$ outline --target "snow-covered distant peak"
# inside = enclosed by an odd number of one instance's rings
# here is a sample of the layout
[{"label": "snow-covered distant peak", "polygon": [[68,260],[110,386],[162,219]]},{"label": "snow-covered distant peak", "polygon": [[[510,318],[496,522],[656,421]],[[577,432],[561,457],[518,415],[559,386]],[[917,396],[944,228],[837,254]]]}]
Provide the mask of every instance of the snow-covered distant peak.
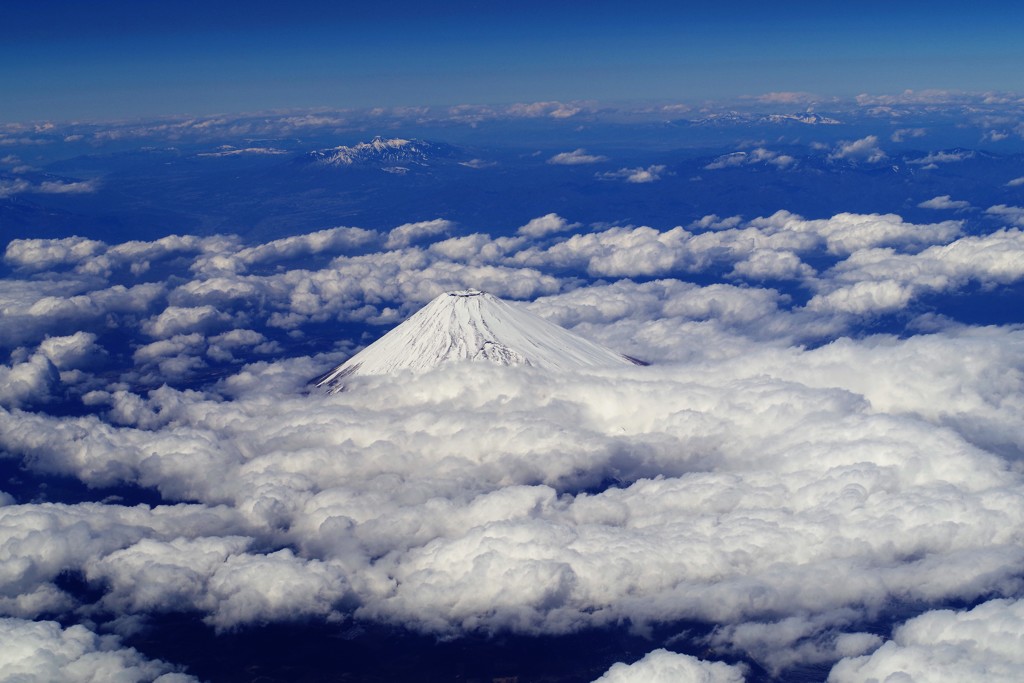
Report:
[{"label": "snow-covered distant peak", "polygon": [[391,167],[398,163],[427,165],[431,159],[452,156],[451,147],[423,141],[394,138],[386,139],[378,135],[369,142],[362,142],[349,146],[341,146],[312,152],[308,155],[316,164],[328,166],[350,166],[364,164],[386,164]]},{"label": "snow-covered distant peak", "polygon": [[688,120],[689,125],[702,126],[714,126],[764,124],[791,124],[795,123],[807,125],[838,125],[843,122],[830,117],[814,113],[784,114],[768,114],[744,113],[732,111],[711,114],[702,118]]},{"label": "snow-covered distant peak", "polygon": [[767,120],[774,123],[795,122],[810,125],[838,125],[842,123],[839,120],[818,114],[810,113],[802,114],[773,114],[767,116]]},{"label": "snow-covered distant peak", "polygon": [[642,363],[577,335],[518,306],[476,289],[446,292],[437,297],[400,325],[320,379],[316,385],[330,393],[342,391],[348,378],[356,376],[389,374],[406,370],[422,372],[452,361],[490,362],[508,366],[523,365],[557,371]]},{"label": "snow-covered distant peak", "polygon": [[376,152],[383,152],[389,150],[393,150],[403,148],[413,143],[409,140],[398,138],[385,139],[380,136],[375,136],[371,142],[367,143],[359,143],[352,148],[357,151],[361,151],[372,150]]}]

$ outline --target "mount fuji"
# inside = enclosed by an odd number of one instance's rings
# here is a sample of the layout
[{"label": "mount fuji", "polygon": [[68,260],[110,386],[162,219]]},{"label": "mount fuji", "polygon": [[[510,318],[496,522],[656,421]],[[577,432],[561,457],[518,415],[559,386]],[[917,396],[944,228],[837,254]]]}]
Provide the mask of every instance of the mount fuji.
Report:
[{"label": "mount fuji", "polygon": [[422,372],[451,361],[490,362],[506,366],[525,365],[556,371],[620,365],[647,365],[642,362],[590,341],[493,295],[473,289],[443,293],[434,299],[400,325],[319,379],[315,385],[331,394],[344,391],[346,379],[357,376],[389,374],[405,370]]}]

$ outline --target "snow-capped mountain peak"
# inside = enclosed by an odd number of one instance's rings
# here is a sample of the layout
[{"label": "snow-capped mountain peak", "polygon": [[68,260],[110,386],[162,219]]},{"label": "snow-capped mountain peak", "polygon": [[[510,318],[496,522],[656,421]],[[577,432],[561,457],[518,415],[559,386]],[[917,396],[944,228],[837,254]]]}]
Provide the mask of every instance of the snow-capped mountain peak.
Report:
[{"label": "snow-capped mountain peak", "polygon": [[637,365],[643,363],[583,338],[516,305],[475,289],[443,293],[434,299],[407,320],[317,381],[317,386],[331,393],[343,391],[347,377],[388,374],[404,370],[425,371],[448,362],[459,361],[490,362],[508,366],[525,365],[556,371],[619,365]]},{"label": "snow-capped mountain peak", "polygon": [[366,164],[405,164],[427,165],[432,159],[452,157],[454,149],[449,146],[418,140],[395,138],[386,139],[376,135],[370,142],[362,142],[349,146],[341,146],[311,152],[307,155],[311,161],[319,165],[341,167]]}]

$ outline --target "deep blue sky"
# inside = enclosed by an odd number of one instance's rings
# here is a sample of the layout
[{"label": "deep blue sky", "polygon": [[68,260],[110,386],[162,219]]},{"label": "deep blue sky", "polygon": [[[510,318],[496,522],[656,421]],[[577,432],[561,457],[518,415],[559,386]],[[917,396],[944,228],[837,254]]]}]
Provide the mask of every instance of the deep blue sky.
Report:
[{"label": "deep blue sky", "polygon": [[1019,39],[1024,13],[1020,6],[988,3],[981,7],[949,2],[716,2],[688,8],[679,2],[380,2],[364,3],[328,2],[61,2],[45,0],[4,7],[0,40],[0,122],[31,120],[113,119],[170,114],[204,114],[304,107],[353,107],[587,99],[605,100],[649,99],[691,102],[777,91],[807,91],[826,96],[900,92],[905,89],[1024,90],[1024,47]]}]

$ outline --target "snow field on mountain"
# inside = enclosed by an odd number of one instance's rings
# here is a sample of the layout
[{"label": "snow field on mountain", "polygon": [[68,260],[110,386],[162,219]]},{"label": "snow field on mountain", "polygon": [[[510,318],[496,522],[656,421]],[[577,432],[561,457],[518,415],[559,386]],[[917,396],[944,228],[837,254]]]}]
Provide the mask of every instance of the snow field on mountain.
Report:
[{"label": "snow field on mountain", "polygon": [[335,392],[343,388],[342,379],[363,375],[380,375],[406,371],[421,372],[451,361],[482,361],[505,365],[525,365],[555,372],[590,367],[602,367],[636,363],[622,355],[570,332],[521,308],[478,290],[464,290],[441,294],[397,327],[322,378],[317,385]]}]

